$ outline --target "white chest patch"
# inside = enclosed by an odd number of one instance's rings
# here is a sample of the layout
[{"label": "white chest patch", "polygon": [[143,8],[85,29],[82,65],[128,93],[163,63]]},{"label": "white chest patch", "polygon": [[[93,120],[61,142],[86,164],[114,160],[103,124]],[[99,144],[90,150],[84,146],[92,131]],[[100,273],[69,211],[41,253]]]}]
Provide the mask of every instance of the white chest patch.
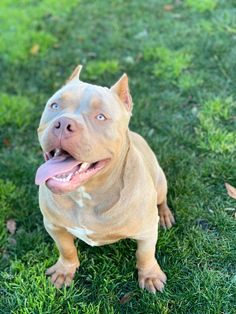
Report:
[{"label": "white chest patch", "polygon": [[73,193],[72,196],[74,200],[80,208],[83,208],[84,206],[84,202],[87,200],[91,200],[91,198],[90,194],[86,192],[84,187],[82,186],[75,192],[77,193]]},{"label": "white chest patch", "polygon": [[78,238],[82,240],[88,244],[88,245],[93,246],[97,246],[98,244],[92,240],[88,238],[88,235],[93,234],[94,232],[85,228],[86,227],[80,228],[81,227],[76,227],[70,228],[72,227],[66,227],[67,231],[69,232]]}]

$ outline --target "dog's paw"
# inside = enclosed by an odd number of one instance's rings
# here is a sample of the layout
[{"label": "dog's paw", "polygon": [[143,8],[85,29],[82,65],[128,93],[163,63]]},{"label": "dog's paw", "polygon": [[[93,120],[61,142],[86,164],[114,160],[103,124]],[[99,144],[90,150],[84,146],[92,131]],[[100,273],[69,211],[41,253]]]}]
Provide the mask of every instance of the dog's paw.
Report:
[{"label": "dog's paw", "polygon": [[164,229],[170,229],[175,223],[175,219],[171,211],[167,206],[164,210],[159,210],[160,224]]},{"label": "dog's paw", "polygon": [[142,269],[138,271],[139,283],[140,288],[145,289],[146,289],[150,292],[155,294],[157,290],[158,291],[162,292],[164,288],[167,278],[165,274],[161,269],[158,264],[155,264],[153,267],[148,270],[146,270]]},{"label": "dog's paw", "polygon": [[47,269],[46,274],[48,276],[50,276],[50,279],[54,286],[59,289],[63,286],[68,286],[72,283],[74,275],[76,271],[76,270],[79,266],[79,262],[78,262],[71,264],[66,264],[64,263],[59,259],[56,264],[55,264],[51,267]]}]

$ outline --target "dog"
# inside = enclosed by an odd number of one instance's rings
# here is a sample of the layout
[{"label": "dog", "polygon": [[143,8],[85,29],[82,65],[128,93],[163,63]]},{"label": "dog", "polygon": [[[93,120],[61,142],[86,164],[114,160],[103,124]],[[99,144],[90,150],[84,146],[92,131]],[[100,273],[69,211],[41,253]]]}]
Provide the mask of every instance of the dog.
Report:
[{"label": "dog", "polygon": [[153,152],[144,139],[136,133],[129,130],[129,122],[132,112],[132,100],[129,90],[128,77],[125,73],[111,88],[103,87],[83,82],[79,78],[82,66],[78,65],[65,85],[54,94],[48,101],[41,118],[38,130],[39,141],[44,153],[45,163],[38,168],[34,182],[39,186],[39,202],[46,230],[55,242],[60,254],[57,262],[46,271],[55,287],[70,286],[76,271],[80,264],[74,242],[75,238],[79,238],[91,246],[98,246],[112,243],[127,238],[137,240],[136,263],[138,275],[139,286],[153,293],[163,290],[166,278],[155,257],[156,244],[158,235],[158,221],[164,227],[169,228],[176,222],[167,204],[167,182],[164,174]]}]

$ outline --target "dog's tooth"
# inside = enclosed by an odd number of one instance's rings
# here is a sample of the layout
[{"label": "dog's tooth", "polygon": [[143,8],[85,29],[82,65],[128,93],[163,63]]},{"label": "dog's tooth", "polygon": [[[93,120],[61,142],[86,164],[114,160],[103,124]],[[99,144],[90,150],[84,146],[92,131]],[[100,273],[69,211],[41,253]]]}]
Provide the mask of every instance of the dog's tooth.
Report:
[{"label": "dog's tooth", "polygon": [[61,150],[60,149],[56,149],[55,151],[55,155],[53,156],[56,156],[60,155]]},{"label": "dog's tooth", "polygon": [[57,181],[63,182],[67,182],[70,181],[70,180],[73,175],[73,173],[68,173],[70,174],[65,174],[54,176],[52,178]]},{"label": "dog's tooth", "polygon": [[89,168],[90,164],[86,162],[82,163],[78,172],[80,173],[85,171]]},{"label": "dog's tooth", "polygon": [[90,164],[86,162],[85,162],[83,163],[82,163],[80,168],[84,169],[88,167]]},{"label": "dog's tooth", "polygon": [[52,178],[57,181],[61,181],[61,179],[59,177],[55,176],[52,177]]},{"label": "dog's tooth", "polygon": [[74,173],[69,173],[68,177],[67,178],[67,179],[69,182],[71,178],[73,174]]}]

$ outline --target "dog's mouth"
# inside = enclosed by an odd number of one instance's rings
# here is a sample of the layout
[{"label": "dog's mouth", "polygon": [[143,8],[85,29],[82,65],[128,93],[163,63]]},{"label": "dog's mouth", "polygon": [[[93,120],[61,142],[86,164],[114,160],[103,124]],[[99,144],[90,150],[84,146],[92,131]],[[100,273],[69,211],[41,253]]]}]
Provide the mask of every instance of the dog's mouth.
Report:
[{"label": "dog's mouth", "polygon": [[71,191],[75,189],[87,181],[106,166],[110,159],[109,158],[96,161],[91,163],[78,161],[71,155],[66,151],[62,149],[58,148],[44,154],[46,162],[39,167],[37,171],[35,179],[35,183],[38,185],[45,183],[52,190],[56,193],[61,193]]}]

